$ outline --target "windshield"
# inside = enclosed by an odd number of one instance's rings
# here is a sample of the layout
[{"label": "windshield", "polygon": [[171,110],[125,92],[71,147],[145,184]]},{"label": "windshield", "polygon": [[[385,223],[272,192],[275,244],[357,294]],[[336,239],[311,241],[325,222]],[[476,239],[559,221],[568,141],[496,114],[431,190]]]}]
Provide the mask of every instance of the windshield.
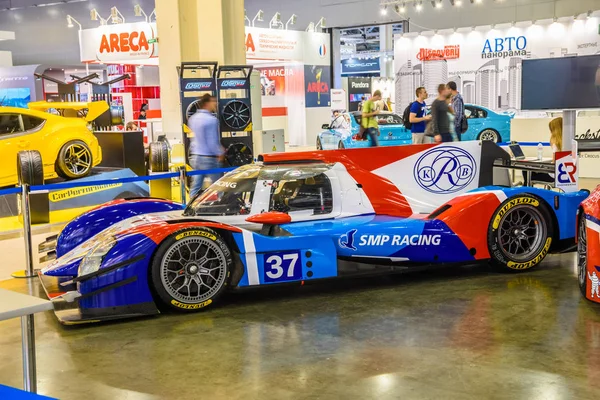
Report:
[{"label": "windshield", "polygon": [[240,215],[249,214],[251,209],[257,178],[262,167],[253,164],[244,166],[226,174],[193,200],[188,206],[184,214],[187,215]]},{"label": "windshield", "polygon": [[[186,210],[185,215],[243,215],[250,214],[257,182],[265,187],[269,187],[268,210],[290,213],[299,212],[309,215],[327,214],[332,212],[333,204],[333,195],[330,181],[325,173],[330,167],[324,164],[264,166],[253,164],[241,167],[225,175],[192,201]],[[264,209],[268,208],[265,202]]]}]

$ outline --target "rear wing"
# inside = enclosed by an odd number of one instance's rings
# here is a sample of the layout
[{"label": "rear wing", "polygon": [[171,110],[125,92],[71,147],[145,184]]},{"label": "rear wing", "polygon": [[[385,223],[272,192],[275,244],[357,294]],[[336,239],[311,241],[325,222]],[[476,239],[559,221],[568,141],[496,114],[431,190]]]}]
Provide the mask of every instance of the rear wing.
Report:
[{"label": "rear wing", "polygon": [[56,109],[61,116],[69,117],[73,114],[65,111],[71,111],[75,112],[77,117],[82,118],[88,122],[92,122],[107,111],[109,110],[109,104],[105,101],[83,102],[52,102],[40,101],[38,102],[32,102],[28,104],[28,108],[32,110],[46,112],[51,109]]}]

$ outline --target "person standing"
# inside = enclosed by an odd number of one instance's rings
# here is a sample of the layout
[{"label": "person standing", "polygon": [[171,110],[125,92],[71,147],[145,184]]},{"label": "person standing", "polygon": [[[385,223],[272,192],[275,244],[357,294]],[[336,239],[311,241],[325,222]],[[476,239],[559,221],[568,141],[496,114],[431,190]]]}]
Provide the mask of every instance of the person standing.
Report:
[{"label": "person standing", "polygon": [[457,85],[455,81],[450,81],[447,85],[448,89],[451,91],[452,99],[451,105],[454,112],[454,130],[456,134],[458,141],[462,141],[461,136],[463,132],[462,126],[462,122],[465,115],[464,112],[464,102],[462,96],[457,89]]},{"label": "person standing", "polygon": [[426,123],[431,120],[431,115],[425,115],[426,109],[426,105],[425,100],[428,96],[426,89],[423,86],[416,89],[416,100],[411,104],[409,118],[411,124],[412,142],[414,144],[421,144],[425,143],[425,133]]},{"label": "person standing", "polygon": [[[207,170],[221,168],[221,164],[224,156],[224,149],[220,143],[219,124],[217,119],[213,114],[217,109],[217,102],[215,97],[209,94],[206,94],[200,98],[198,111],[189,118],[188,125],[194,136],[190,142],[189,155],[189,160],[191,167],[195,170]],[[221,174],[204,174],[192,176],[192,182],[190,192],[191,199],[198,193],[202,191],[203,182],[205,177],[209,177],[214,182],[219,179]]]},{"label": "person standing", "polygon": [[146,120],[147,118],[148,103],[143,103],[140,108],[138,120]]},{"label": "person standing", "polygon": [[452,142],[453,140],[450,130],[448,112],[449,114],[448,99],[450,96],[450,91],[445,83],[438,86],[438,96],[431,106],[431,113],[432,119],[430,123],[432,124],[432,133],[436,143],[447,142]]},{"label": "person standing", "polygon": [[366,101],[363,106],[362,111],[362,118],[361,125],[365,130],[365,134],[371,137],[373,147],[374,146],[379,146],[378,137],[379,133],[379,129],[378,122],[376,116],[381,112],[377,109],[376,104],[381,98],[381,90],[376,90],[373,94],[372,98]]}]

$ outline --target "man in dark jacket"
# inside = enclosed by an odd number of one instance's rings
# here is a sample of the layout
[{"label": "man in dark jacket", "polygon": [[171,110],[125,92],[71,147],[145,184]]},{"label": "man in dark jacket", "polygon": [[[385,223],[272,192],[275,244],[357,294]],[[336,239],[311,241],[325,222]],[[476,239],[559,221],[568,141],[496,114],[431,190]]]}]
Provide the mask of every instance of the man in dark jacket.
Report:
[{"label": "man in dark jacket", "polygon": [[434,138],[436,143],[445,142],[452,142],[453,140],[451,133],[450,126],[448,100],[450,96],[450,91],[445,83],[438,86],[438,96],[431,106],[431,114],[432,118],[431,122],[433,131]]}]

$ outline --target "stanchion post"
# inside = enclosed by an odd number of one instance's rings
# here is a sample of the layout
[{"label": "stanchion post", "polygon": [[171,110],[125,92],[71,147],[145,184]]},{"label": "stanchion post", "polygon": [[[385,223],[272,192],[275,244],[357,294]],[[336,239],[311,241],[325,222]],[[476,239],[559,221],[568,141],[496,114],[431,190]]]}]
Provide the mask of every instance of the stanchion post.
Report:
[{"label": "stanchion post", "polygon": [[185,205],[187,204],[186,193],[187,173],[186,168],[185,166],[181,166],[179,172],[180,187],[181,195],[181,202],[184,206]]},{"label": "stanchion post", "polygon": [[37,393],[36,359],[35,348],[34,314],[21,316],[22,344],[23,382],[24,390],[28,392]]},{"label": "stanchion post", "polygon": [[29,196],[30,192],[30,188],[29,184],[22,184],[22,195],[21,202],[23,218],[23,230],[25,243],[26,259],[26,272],[28,277],[32,277],[35,276],[34,272],[32,242],[31,223],[31,219],[30,200]]}]

